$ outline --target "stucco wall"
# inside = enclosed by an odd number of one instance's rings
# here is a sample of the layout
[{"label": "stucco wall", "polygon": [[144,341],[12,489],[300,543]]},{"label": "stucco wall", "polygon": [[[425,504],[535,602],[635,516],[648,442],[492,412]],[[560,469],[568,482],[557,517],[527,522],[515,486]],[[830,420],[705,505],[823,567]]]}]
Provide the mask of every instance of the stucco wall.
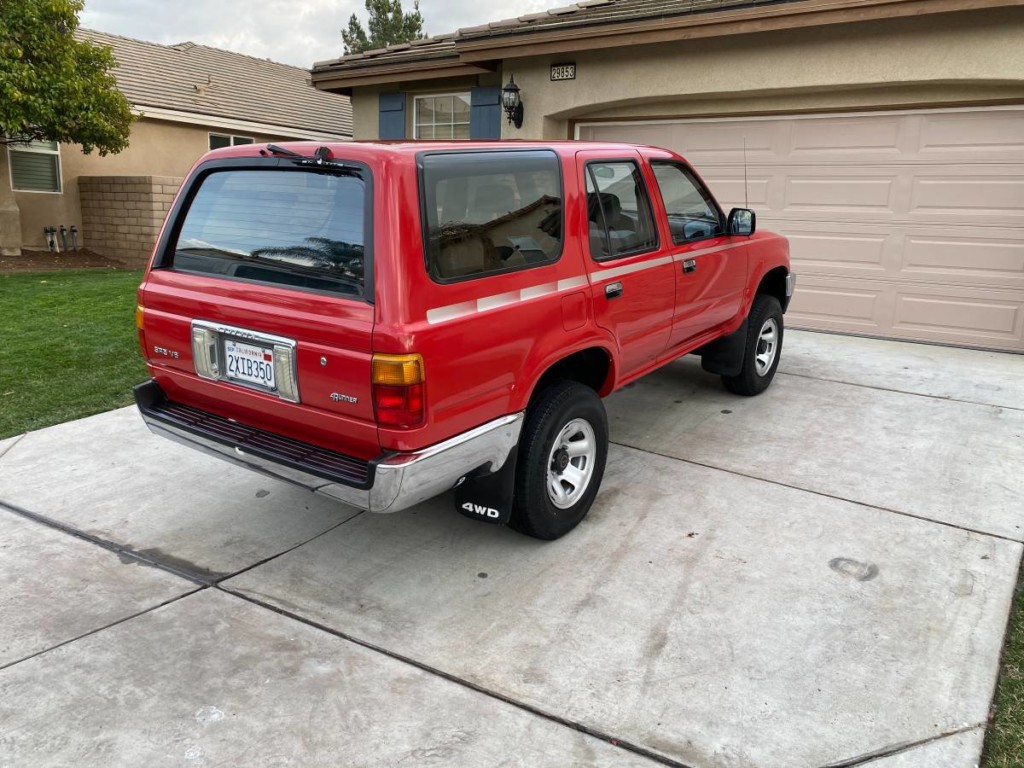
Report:
[{"label": "stucco wall", "polygon": [[[23,247],[41,249],[46,247],[42,229],[47,226],[78,226],[81,232],[80,243],[92,249],[91,232],[83,224],[78,179],[83,176],[184,176],[198,158],[209,149],[209,133],[233,133],[225,129],[153,120],[145,117],[133,124],[129,147],[119,154],[101,157],[96,151],[86,156],[77,145],[60,145],[63,190],[61,194],[14,192],[14,198],[19,208]],[[273,137],[236,131],[237,135],[253,136],[256,142],[280,140],[285,137]],[[9,177],[6,170],[6,153],[3,153],[4,176],[0,178],[0,188],[9,187]],[[0,227],[0,245],[5,244],[4,231]],[[0,191],[0,209],[3,199]]]},{"label": "stucco wall", "polygon": [[0,148],[0,255],[17,255],[20,251],[22,241],[20,215],[17,203],[8,183],[3,180],[9,179],[8,157],[6,151]]},{"label": "stucco wall", "polygon": [[[524,97],[525,121],[521,131],[504,124],[503,138],[568,138],[572,119],[713,115],[968,103],[1002,100],[1024,101],[1024,50],[1020,31],[1024,26],[1024,8],[1016,8],[745,35],[504,61],[504,80],[513,73]],[[575,60],[578,72],[574,81],[550,82],[549,64]]]},{"label": "stucco wall", "polygon": [[[1024,28],[1024,7],[790,30],[504,60],[502,73],[489,79],[503,83],[513,74],[524,99],[525,123],[519,131],[503,121],[503,138],[570,138],[572,120],[602,118],[703,116],[926,106],[1024,101],[1024,51],[1020,30]],[[356,139],[377,138],[378,87],[354,90],[353,101]],[[420,81],[386,88],[409,92],[440,92],[453,89],[454,81]],[[551,83],[549,65],[569,61],[577,63],[576,80]]]}]

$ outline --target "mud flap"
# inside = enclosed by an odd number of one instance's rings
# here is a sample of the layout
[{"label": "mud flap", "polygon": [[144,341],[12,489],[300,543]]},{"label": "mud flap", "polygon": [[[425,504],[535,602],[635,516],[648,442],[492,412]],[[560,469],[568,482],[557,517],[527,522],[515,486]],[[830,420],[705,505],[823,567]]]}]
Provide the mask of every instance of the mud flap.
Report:
[{"label": "mud flap", "polygon": [[745,356],[748,325],[748,320],[744,319],[739,328],[734,332],[695,350],[694,354],[701,354],[702,369],[711,373],[727,376],[737,376],[742,371]]},{"label": "mud flap", "polygon": [[497,472],[491,472],[489,466],[477,469],[466,476],[456,487],[454,493],[455,504],[458,511],[465,516],[481,521],[498,524],[507,524],[511,516],[514,492],[516,464],[518,446],[513,446],[505,462]]}]

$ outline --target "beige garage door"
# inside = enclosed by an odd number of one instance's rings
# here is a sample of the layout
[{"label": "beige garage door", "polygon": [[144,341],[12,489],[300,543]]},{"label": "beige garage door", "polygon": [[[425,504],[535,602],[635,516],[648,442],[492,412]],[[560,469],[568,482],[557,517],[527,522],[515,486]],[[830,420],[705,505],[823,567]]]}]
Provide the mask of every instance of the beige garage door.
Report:
[{"label": "beige garage door", "polygon": [[758,212],[758,224],[789,236],[798,289],[787,319],[791,326],[1024,352],[1024,107],[979,109],[714,120],[589,123],[577,126],[578,139],[648,143],[676,150],[693,162],[725,208],[744,205],[743,145],[746,141],[749,204]]}]

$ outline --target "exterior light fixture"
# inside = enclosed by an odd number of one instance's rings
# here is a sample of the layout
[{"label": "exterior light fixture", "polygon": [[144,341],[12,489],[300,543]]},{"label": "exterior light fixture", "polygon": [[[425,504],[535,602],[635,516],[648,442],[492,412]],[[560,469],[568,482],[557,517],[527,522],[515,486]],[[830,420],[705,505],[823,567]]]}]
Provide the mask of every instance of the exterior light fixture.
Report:
[{"label": "exterior light fixture", "polygon": [[514,125],[519,130],[522,126],[524,114],[523,103],[520,94],[520,90],[514,81],[514,77],[510,75],[510,80],[502,89],[502,104],[509,123]]}]

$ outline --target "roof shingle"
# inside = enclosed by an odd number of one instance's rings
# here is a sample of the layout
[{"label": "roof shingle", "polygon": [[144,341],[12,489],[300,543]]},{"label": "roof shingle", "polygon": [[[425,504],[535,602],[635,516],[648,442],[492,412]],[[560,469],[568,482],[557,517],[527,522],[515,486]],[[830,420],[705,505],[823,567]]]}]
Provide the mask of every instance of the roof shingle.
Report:
[{"label": "roof shingle", "polygon": [[301,68],[188,42],[167,46],[81,28],[75,31],[76,38],[112,48],[119,65],[114,72],[119,88],[130,102],[145,111],[145,106],[296,129],[306,132],[352,137],[352,109],[348,97],[318,90],[311,85],[309,72]]}]

